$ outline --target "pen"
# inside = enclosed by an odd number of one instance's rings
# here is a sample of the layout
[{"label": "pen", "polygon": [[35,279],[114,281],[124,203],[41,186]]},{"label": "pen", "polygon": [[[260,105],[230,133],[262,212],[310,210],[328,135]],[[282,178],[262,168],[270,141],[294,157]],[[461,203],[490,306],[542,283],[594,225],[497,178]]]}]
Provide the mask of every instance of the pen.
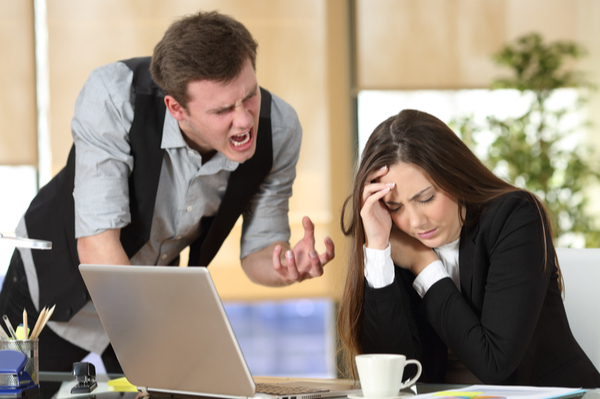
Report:
[{"label": "pen", "polygon": [[16,334],[13,327],[8,318],[7,315],[3,315],[3,319],[9,331],[9,332],[14,340],[17,340]]}]

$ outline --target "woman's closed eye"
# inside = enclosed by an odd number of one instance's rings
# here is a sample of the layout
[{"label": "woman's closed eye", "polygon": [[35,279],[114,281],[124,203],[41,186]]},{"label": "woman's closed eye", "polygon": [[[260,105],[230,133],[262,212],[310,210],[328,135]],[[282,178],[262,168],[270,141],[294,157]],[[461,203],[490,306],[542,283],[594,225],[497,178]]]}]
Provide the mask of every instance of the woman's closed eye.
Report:
[{"label": "woman's closed eye", "polygon": [[431,202],[435,197],[435,195],[433,194],[431,195],[427,198],[423,200],[419,199],[417,202],[423,204]]},{"label": "woman's closed eye", "polygon": [[[386,203],[386,205],[390,213],[396,213],[403,208],[403,204],[391,203]],[[414,201],[420,204],[425,204],[429,203],[434,200],[435,196],[435,194],[431,194],[424,199],[414,199]]]},{"label": "woman's closed eye", "polygon": [[386,204],[387,207],[389,212],[391,213],[395,213],[399,211],[403,206],[402,205],[390,204]]}]

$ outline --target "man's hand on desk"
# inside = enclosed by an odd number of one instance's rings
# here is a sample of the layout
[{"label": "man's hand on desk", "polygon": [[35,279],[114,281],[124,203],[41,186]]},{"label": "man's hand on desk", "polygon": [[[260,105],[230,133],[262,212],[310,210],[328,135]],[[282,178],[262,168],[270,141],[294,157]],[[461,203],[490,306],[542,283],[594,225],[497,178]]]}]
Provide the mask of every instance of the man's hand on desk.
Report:
[{"label": "man's hand on desk", "polygon": [[[291,249],[289,243],[279,242],[273,243],[268,247],[249,255],[242,260],[242,266],[250,279],[254,282],[269,286],[284,286],[323,275],[323,267],[334,258],[335,247],[333,241],[327,236],[324,241],[326,248],[325,252],[319,256],[315,248],[314,225],[309,217],[304,217],[302,222],[305,233],[304,237]],[[270,256],[272,260],[272,266],[267,269],[268,262],[265,256]]]}]

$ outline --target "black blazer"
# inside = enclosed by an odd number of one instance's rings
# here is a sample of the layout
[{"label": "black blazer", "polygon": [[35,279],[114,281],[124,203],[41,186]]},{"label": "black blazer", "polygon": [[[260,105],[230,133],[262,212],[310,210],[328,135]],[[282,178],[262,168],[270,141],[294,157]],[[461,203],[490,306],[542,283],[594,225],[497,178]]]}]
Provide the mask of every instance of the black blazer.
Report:
[{"label": "black blazer", "polygon": [[[471,372],[484,383],[497,384],[600,387],[600,375],[573,337],[569,327],[558,284],[554,251],[546,220],[542,224],[537,206],[527,193],[517,192],[504,195],[487,206],[476,224],[472,213],[468,213],[461,234],[459,256],[460,292],[450,278],[445,278],[432,285],[422,300],[412,287],[414,276],[409,272],[396,266],[396,278],[392,285],[379,289],[370,288],[365,281],[365,287],[361,338],[364,353],[400,353],[420,360],[423,365],[422,382],[444,382],[448,348],[458,357]],[[544,238],[548,245],[544,255]],[[547,266],[543,267],[546,254]]]}]

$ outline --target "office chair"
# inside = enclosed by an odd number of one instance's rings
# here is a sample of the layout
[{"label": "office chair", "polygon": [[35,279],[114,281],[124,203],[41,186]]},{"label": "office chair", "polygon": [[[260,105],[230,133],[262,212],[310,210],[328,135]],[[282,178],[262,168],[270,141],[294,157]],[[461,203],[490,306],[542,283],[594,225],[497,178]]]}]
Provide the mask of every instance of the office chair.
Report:
[{"label": "office chair", "polygon": [[577,341],[599,371],[600,369],[600,248],[573,249],[569,248],[556,248],[558,258],[565,284],[564,304],[571,329]]}]

